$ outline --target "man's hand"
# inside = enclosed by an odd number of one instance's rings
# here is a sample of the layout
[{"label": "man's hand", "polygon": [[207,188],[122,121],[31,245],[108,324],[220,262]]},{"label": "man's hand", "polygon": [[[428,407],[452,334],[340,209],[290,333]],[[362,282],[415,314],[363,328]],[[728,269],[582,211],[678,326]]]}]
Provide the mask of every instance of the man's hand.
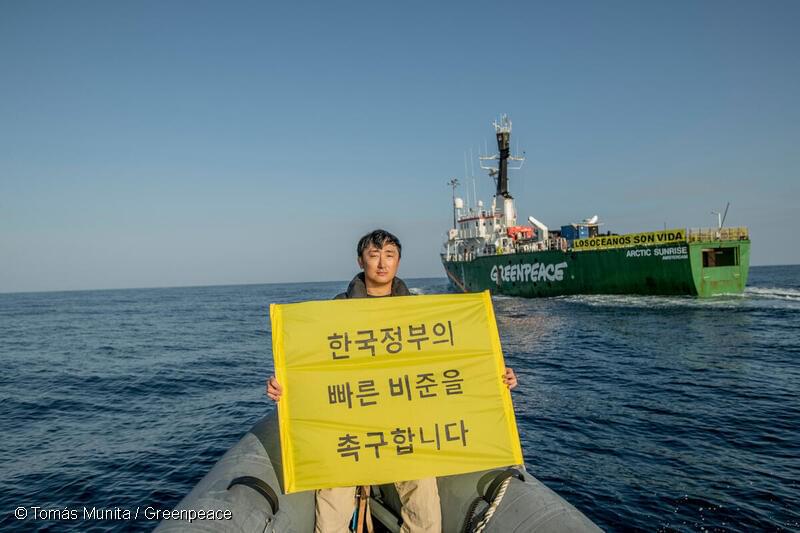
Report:
[{"label": "man's hand", "polygon": [[518,383],[517,378],[512,368],[505,368],[505,373],[503,377],[503,383],[507,385],[510,390],[514,389]]},{"label": "man's hand", "polygon": [[278,402],[283,392],[283,390],[281,386],[278,382],[275,376],[271,376],[267,381],[266,393],[272,401]]}]

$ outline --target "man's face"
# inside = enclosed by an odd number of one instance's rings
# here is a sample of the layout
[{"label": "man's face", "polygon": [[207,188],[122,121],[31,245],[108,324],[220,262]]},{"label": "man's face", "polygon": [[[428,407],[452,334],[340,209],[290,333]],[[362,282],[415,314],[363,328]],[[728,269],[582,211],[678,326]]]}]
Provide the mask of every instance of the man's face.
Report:
[{"label": "man's face", "polygon": [[398,248],[393,244],[387,242],[380,249],[370,243],[369,247],[364,250],[358,260],[359,266],[364,270],[366,279],[370,281],[372,285],[384,285],[391,282],[396,275],[400,260]]}]

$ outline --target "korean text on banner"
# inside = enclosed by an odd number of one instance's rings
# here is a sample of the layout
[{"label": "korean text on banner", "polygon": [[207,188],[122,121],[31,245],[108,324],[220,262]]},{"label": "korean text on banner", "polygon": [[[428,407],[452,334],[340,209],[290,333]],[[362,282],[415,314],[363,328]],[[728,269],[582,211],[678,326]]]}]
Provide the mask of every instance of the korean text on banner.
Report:
[{"label": "korean text on banner", "polygon": [[476,294],[432,295],[303,302],[270,306],[276,375],[284,390],[278,405],[284,484],[286,493],[330,487],[377,484],[470,472],[523,463],[510,394],[502,379],[504,363],[489,291]]}]

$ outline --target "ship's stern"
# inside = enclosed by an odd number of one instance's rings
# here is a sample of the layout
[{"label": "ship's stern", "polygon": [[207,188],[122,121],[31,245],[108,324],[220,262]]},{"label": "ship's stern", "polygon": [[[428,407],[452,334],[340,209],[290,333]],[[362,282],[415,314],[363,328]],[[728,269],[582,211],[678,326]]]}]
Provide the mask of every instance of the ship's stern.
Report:
[{"label": "ship's stern", "polygon": [[746,231],[737,233],[727,232],[719,238],[704,238],[690,239],[689,246],[693,280],[698,297],[708,297],[725,294],[738,294],[743,292],[746,285],[749,271],[750,249],[750,241]]}]

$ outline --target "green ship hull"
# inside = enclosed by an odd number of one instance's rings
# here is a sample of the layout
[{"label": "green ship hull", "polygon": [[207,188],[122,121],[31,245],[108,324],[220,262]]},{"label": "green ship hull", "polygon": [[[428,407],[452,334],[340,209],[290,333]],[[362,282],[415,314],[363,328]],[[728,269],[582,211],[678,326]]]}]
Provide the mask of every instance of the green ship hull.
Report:
[{"label": "green ship hull", "polygon": [[469,260],[450,260],[443,254],[442,261],[451,284],[458,290],[469,292],[488,290],[496,294],[525,297],[545,297],[576,294],[686,295],[705,297],[744,292],[749,269],[750,242],[747,238],[728,239],[712,239],[662,245],[652,245],[581,251],[568,249],[478,256]]}]

